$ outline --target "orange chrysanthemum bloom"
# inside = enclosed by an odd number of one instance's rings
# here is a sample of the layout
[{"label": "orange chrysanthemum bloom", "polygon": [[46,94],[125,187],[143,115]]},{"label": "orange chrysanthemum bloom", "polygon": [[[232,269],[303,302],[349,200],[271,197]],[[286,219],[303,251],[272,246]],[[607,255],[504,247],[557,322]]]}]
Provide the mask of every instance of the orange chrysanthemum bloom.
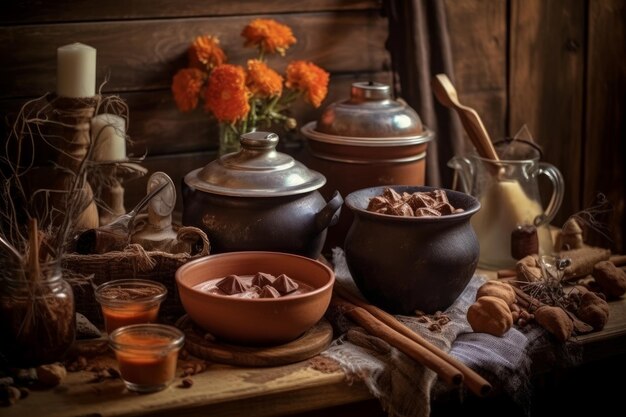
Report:
[{"label": "orange chrysanthemum bloom", "polygon": [[189,63],[191,67],[206,70],[210,70],[213,68],[223,64],[227,61],[226,55],[219,45],[219,38],[212,36],[205,35],[196,37],[190,46],[188,50]]},{"label": "orange chrysanthemum bloom", "polygon": [[171,88],[175,102],[180,111],[186,112],[195,109],[197,106],[201,88],[204,82],[205,76],[203,72],[194,68],[186,68],[178,71],[173,78],[172,86]]},{"label": "orange chrysanthemum bloom", "polygon": [[327,94],[328,89],[329,75],[326,71],[310,62],[304,61],[293,61],[287,66],[286,73],[286,87],[302,91],[305,95],[306,99],[316,108],[320,106]]},{"label": "orange chrysanthemum bloom", "polygon": [[252,94],[261,97],[274,97],[282,95],[283,84],[283,80],[282,76],[272,69],[268,67],[265,63],[259,60],[249,60],[247,64],[247,85]]},{"label": "orange chrysanthemum bloom", "polygon": [[281,55],[285,55],[285,51],[292,45],[296,43],[296,39],[289,27],[271,19],[253,19],[243,30],[241,35],[246,38],[245,46],[253,45],[259,47],[263,52],[270,53],[274,53],[278,52]]},{"label": "orange chrysanthemum bloom", "polygon": [[205,110],[212,112],[219,121],[233,123],[246,117],[250,110],[250,106],[248,102],[249,94],[245,84],[246,79],[244,69],[239,66],[224,64],[215,68],[210,74],[207,87],[205,91]]}]

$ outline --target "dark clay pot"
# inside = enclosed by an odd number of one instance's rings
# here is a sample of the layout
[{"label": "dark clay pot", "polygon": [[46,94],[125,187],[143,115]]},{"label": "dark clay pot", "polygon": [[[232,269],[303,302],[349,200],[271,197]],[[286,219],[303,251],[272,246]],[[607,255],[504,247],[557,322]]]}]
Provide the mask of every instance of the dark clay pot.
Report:
[{"label": "dark clay pot", "polygon": [[[445,190],[451,204],[456,208],[463,208],[465,212],[438,217],[408,217],[394,216],[365,211],[371,197],[381,195],[386,187],[382,186],[359,190],[348,195],[346,205],[353,211],[354,219],[346,237],[344,248],[348,267],[357,286],[370,302],[392,313],[413,314],[417,309],[430,314],[448,308],[461,293],[475,272],[479,255],[479,243],[469,220],[480,208],[480,203],[473,196],[450,190]],[[399,193],[406,192],[431,191],[436,188],[415,186],[389,186]]]},{"label": "dark clay pot", "polygon": [[192,171],[185,176],[182,186],[183,202],[183,225],[195,226],[205,231],[210,240],[212,253],[255,250],[293,253],[313,258],[319,257],[327,234],[327,228],[337,222],[343,202],[341,195],[337,191],[327,203],[317,190],[327,182],[323,175],[308,168],[288,155],[275,151],[279,136],[268,132],[251,132],[241,136],[241,148],[239,152],[225,155],[204,167]]},{"label": "dark clay pot", "polygon": [[183,224],[197,227],[205,231],[210,240],[212,253],[255,250],[283,252],[298,254],[315,259],[320,255],[327,233],[327,227],[336,222],[343,200],[337,191],[327,204],[319,192],[315,191],[302,195],[260,198],[250,197],[233,197],[212,194],[194,189],[183,183],[183,199],[184,203]]}]

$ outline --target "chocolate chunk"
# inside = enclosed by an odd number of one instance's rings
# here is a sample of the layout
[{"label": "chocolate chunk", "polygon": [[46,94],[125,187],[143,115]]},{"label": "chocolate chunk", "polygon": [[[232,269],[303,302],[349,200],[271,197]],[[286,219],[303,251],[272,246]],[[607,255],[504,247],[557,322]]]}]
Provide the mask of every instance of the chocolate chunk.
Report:
[{"label": "chocolate chunk", "polygon": [[267,273],[259,272],[253,277],[252,281],[252,285],[255,285],[261,288],[266,287],[264,286],[270,285],[274,282],[275,278],[273,275]]},{"label": "chocolate chunk", "polygon": [[392,207],[388,214],[390,214],[398,216],[413,217],[414,216],[414,212],[410,205],[403,203]]},{"label": "chocolate chunk", "polygon": [[430,217],[434,216],[438,217],[442,215],[441,214],[440,212],[431,208],[425,207],[427,208],[421,208],[416,211],[415,212],[415,217]]},{"label": "chocolate chunk", "polygon": [[369,211],[385,214],[388,212],[390,205],[388,201],[385,197],[381,196],[377,196],[370,199],[367,209]]},{"label": "chocolate chunk", "polygon": [[267,285],[262,288],[260,295],[259,293],[259,298],[279,298],[281,295],[275,288],[270,285]]},{"label": "chocolate chunk", "polygon": [[101,337],[101,333],[99,329],[87,319],[84,315],[80,313],[76,313],[76,338],[80,340],[81,339],[90,339],[97,338]]},{"label": "chocolate chunk", "polygon": [[433,206],[435,203],[433,199],[427,196],[420,193],[415,193],[407,200],[407,204],[411,206],[414,211],[420,208]]},{"label": "chocolate chunk", "polygon": [[447,196],[447,195],[444,190],[438,189],[428,192],[424,193],[432,198],[438,203],[449,203]]},{"label": "chocolate chunk", "polygon": [[230,275],[220,280],[215,286],[225,293],[229,295],[238,294],[244,292],[246,289],[245,285],[242,281],[240,277],[236,275]]},{"label": "chocolate chunk", "polygon": [[402,196],[394,190],[391,188],[385,188],[383,192],[383,197],[384,197],[391,203],[395,205],[396,204],[402,201]]},{"label": "chocolate chunk", "polygon": [[282,274],[272,283],[272,287],[282,294],[287,294],[293,292],[299,288],[299,284],[285,274]]},{"label": "chocolate chunk", "polygon": [[445,202],[441,202],[434,206],[433,209],[439,211],[440,215],[448,215],[453,213],[454,209],[450,204]]}]

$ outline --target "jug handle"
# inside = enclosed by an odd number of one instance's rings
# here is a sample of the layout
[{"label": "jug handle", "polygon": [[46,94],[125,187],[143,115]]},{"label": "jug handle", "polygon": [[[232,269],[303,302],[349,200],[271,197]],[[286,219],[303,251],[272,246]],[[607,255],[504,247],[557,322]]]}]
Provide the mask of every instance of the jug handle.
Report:
[{"label": "jug handle", "polygon": [[473,183],[472,179],[474,174],[473,165],[469,158],[465,157],[458,156],[454,156],[448,161],[447,166],[455,170],[458,174],[461,181],[461,190],[467,194],[471,194]]},{"label": "jug handle", "polygon": [[560,208],[564,197],[564,180],[562,175],[556,167],[548,163],[543,162],[539,162],[538,175],[543,175],[547,176],[553,186],[553,191],[549,202],[543,214],[538,216],[534,220],[534,225],[539,226],[550,223],[553,219]]},{"label": "jug handle", "polygon": [[340,191],[335,191],[332,197],[327,203],[315,216],[315,224],[316,232],[319,233],[328,227],[336,224],[338,220],[341,213],[341,207],[343,204],[343,199],[339,192]]}]

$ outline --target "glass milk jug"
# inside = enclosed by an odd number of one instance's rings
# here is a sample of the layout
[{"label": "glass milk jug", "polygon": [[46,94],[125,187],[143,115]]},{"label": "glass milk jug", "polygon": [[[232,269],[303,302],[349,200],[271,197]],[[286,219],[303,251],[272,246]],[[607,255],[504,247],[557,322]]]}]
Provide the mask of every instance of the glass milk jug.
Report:
[{"label": "glass milk jug", "polygon": [[[540,254],[552,254],[553,244],[548,226],[560,207],[564,192],[563,178],[559,170],[551,164],[540,162],[541,152],[533,143],[522,140],[506,140],[493,143],[500,160],[495,161],[474,155],[467,157],[454,157],[449,161],[448,166],[457,170],[463,191],[476,197],[481,202],[481,209],[472,219],[471,223],[478,237],[480,245],[479,267],[490,269],[510,268],[517,262],[511,255],[511,234],[518,226],[534,224],[537,228]],[[539,175],[545,175],[553,185],[552,195],[546,209],[541,203],[537,179]]]}]

